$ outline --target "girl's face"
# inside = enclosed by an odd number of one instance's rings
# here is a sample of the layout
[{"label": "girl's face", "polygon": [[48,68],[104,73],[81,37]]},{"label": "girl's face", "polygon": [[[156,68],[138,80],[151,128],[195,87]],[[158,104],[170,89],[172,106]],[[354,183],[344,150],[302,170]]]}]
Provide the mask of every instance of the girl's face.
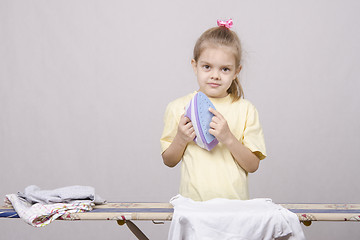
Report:
[{"label": "girl's face", "polygon": [[195,73],[197,77],[198,82],[200,89],[198,90],[204,93],[209,97],[218,98],[224,97],[228,95],[227,91],[231,85],[233,81],[241,70],[241,65],[236,69],[235,61],[235,57],[233,52],[231,48],[226,46],[211,46],[213,47],[208,47],[203,50],[197,62],[193,58],[191,62]]}]

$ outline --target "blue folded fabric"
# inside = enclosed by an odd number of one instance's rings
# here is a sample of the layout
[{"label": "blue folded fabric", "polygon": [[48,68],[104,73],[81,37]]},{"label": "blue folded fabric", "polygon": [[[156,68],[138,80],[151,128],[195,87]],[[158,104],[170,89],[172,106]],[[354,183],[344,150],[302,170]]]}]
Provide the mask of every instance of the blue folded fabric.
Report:
[{"label": "blue folded fabric", "polygon": [[106,202],[106,201],[102,199],[99,195],[95,194],[95,189],[90,186],[81,186],[77,185],[59,188],[51,190],[43,190],[35,185],[31,185],[25,188],[24,192],[18,192],[18,197],[22,198],[31,204],[39,203],[43,204],[62,203],[68,203],[77,200],[89,200],[97,204],[102,204]]},{"label": "blue folded fabric", "polygon": [[207,109],[211,108],[216,109],[208,97],[202,92],[195,93],[195,95],[187,106],[185,112],[185,116],[189,118],[193,124],[196,135],[194,140],[197,145],[209,151],[215,147],[218,143],[218,140],[214,136],[209,133],[210,126],[210,122],[212,121],[213,114]]}]

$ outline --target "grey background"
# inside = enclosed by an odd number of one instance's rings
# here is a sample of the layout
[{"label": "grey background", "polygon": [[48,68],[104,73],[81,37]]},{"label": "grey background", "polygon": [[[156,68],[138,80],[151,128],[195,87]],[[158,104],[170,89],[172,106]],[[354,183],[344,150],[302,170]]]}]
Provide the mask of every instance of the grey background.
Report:
[{"label": "grey background", "polygon": [[[194,43],[203,31],[216,25],[216,19],[234,18],[234,29],[242,40],[244,50],[243,69],[240,75],[246,97],[258,107],[267,145],[268,158],[261,162],[260,169],[249,177],[251,197],[270,197],[277,203],[360,203],[358,182],[360,133],[359,86],[360,63],[359,1],[187,1],[34,1],[0,0],[0,195],[17,192],[32,184],[48,189],[77,184],[94,186],[98,194],[110,201],[155,201],[166,202],[178,192],[180,166],[172,169],[163,166],[159,141],[163,125],[163,116],[167,102],[198,89],[190,63]],[[100,221],[76,222],[56,222],[38,230],[19,220],[0,219],[0,239],[134,239],[127,228],[117,226],[115,222]],[[341,222],[315,222],[312,226],[304,229],[307,239],[358,239],[360,232],[359,223]],[[137,222],[151,239],[166,239],[169,223],[154,225],[150,222]]]}]

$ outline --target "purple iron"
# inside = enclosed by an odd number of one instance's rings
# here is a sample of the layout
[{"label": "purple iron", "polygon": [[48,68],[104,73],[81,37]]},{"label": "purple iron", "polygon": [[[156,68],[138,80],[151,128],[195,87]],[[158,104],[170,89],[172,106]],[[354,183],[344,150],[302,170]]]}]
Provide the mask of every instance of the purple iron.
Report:
[{"label": "purple iron", "polygon": [[218,143],[218,140],[214,136],[209,133],[210,126],[210,122],[212,121],[213,114],[207,109],[211,108],[216,109],[208,97],[202,92],[195,93],[195,95],[187,106],[185,112],[185,116],[189,118],[193,125],[196,135],[194,140],[197,145],[209,151],[215,147]]}]

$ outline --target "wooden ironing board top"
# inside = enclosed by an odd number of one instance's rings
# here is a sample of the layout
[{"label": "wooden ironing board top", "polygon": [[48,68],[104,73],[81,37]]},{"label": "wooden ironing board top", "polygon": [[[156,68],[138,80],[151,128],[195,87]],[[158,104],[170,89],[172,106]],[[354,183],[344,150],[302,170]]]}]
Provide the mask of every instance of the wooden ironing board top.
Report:
[{"label": "wooden ironing board top", "polygon": [[[124,218],[128,220],[142,220],[165,221],[171,221],[173,213],[173,206],[169,203],[135,203],[137,202],[121,203],[114,202],[95,206],[92,211],[84,213],[77,213],[69,214],[65,219],[72,220],[118,220]],[[344,204],[322,203],[314,203],[310,204],[304,203],[297,203],[293,204],[279,204],[298,215],[300,221],[304,222],[311,221],[360,221],[360,204]],[[14,209],[10,207],[0,207],[0,217],[5,218],[18,218],[18,216]]]}]

